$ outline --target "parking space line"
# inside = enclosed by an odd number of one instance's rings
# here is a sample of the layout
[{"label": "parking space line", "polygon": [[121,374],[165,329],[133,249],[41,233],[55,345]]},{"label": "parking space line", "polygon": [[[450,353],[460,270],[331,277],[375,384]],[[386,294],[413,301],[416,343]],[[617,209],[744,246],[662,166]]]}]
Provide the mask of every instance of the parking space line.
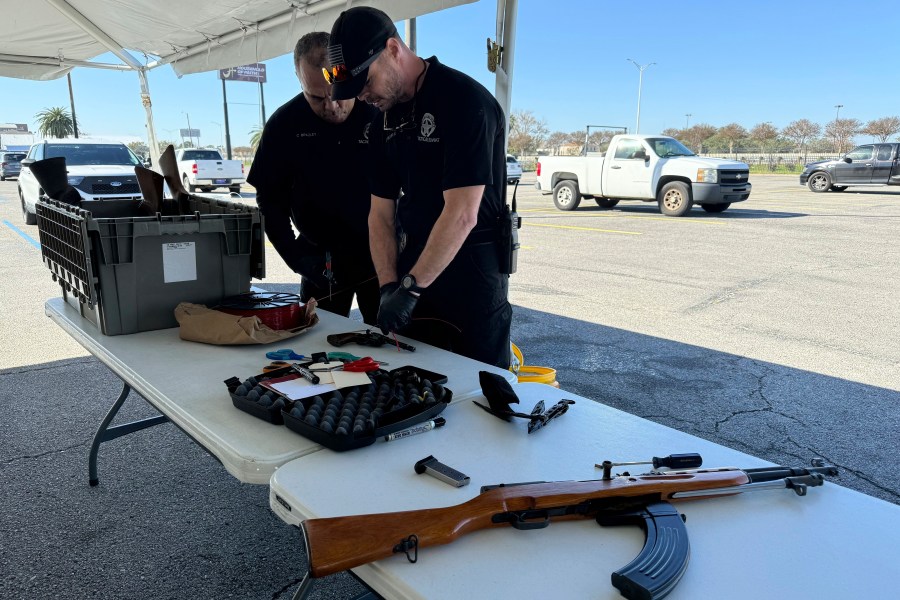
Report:
[{"label": "parking space line", "polygon": [[30,236],[7,220],[4,220],[3,223],[12,230],[23,238],[30,244],[34,247],[39,250],[41,249],[40,243],[35,240]]},{"label": "parking space line", "polygon": [[[697,219],[647,215],[638,215],[619,213],[572,214],[564,214],[559,211],[545,210],[547,216],[554,215],[558,215],[558,217],[575,218],[626,218],[644,220],[657,220],[670,222],[695,223],[709,225],[726,226],[727,222],[715,220]],[[518,211],[521,213],[526,211]]]},{"label": "parking space line", "polygon": [[527,225],[533,227],[543,227],[575,230],[579,230],[618,234],[629,235],[643,235],[643,232],[635,232],[615,230],[610,230],[597,228],[583,227],[579,226],[561,225],[525,222],[523,220],[523,225]]}]

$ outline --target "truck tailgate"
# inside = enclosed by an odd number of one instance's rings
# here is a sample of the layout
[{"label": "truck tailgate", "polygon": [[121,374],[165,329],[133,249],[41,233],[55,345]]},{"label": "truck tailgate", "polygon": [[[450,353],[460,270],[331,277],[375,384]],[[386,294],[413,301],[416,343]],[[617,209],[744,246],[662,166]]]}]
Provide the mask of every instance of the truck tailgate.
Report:
[{"label": "truck tailgate", "polygon": [[243,177],[241,162],[237,160],[223,160],[219,161],[211,160],[196,160],[197,168],[196,179],[238,179]]}]

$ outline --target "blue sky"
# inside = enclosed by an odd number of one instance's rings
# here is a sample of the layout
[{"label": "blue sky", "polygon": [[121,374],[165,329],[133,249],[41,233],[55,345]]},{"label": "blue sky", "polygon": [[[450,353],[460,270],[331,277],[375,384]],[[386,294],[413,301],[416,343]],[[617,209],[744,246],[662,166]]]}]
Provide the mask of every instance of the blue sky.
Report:
[{"label": "blue sky", "polygon": [[[814,3],[788,2],[609,2],[602,0],[520,0],[513,87],[512,110],[529,110],[545,120],[550,130],[575,131],[590,123],[634,127],[637,104],[638,71],[627,59],[656,64],[644,72],[640,131],[650,133],[687,124],[706,123],[719,126],[736,121],[747,128],[767,120],[780,128],[801,117],[823,124],[835,118],[835,105],[842,104],[839,116],[864,121],[900,114],[900,78],[894,70],[898,16],[895,2],[877,0],[857,3],[824,0]],[[486,70],[485,39],[495,37],[495,1],[485,0],[418,18],[418,52],[424,56],[437,55],[442,62],[468,73],[494,91],[493,75]],[[176,77],[170,67],[160,67],[149,74],[158,138],[175,140],[189,117],[192,127],[201,129],[202,143],[220,144],[223,119],[221,84],[214,72]],[[81,68],[73,71],[76,111],[82,127],[92,135],[146,138],[136,74]],[[0,78],[0,122],[27,123],[34,129],[34,114],[48,106],[70,106],[65,78],[46,83]],[[233,146],[247,144],[251,128],[259,123],[259,96],[257,84],[236,82],[227,84]],[[264,88],[267,115],[300,91],[289,55],[267,61],[268,81]],[[118,62],[106,55],[99,60]]]}]

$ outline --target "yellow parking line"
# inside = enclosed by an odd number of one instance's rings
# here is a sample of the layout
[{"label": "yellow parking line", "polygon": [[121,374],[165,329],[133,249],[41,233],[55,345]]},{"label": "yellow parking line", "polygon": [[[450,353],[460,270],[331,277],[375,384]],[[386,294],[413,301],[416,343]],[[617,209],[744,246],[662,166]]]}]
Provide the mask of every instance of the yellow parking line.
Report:
[{"label": "yellow parking line", "polygon": [[523,225],[538,227],[558,228],[563,229],[580,230],[629,235],[642,235],[642,232],[635,232],[603,229],[586,227],[562,225],[558,225],[537,223],[523,222]]},{"label": "yellow parking line", "polygon": [[[709,225],[726,226],[726,222],[715,220],[670,217],[664,216],[642,215],[637,215],[621,213],[568,214],[559,213],[559,211],[545,210],[547,216],[557,214],[561,217],[574,218],[625,218],[649,220],[658,220],[671,222],[694,223]],[[519,211],[520,213],[526,211]]]}]

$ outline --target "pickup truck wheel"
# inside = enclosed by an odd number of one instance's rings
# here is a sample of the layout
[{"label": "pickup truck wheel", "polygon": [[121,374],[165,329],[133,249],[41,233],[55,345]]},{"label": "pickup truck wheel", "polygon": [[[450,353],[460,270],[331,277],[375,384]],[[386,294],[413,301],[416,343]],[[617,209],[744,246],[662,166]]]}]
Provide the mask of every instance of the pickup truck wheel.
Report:
[{"label": "pickup truck wheel", "polygon": [[193,185],[190,184],[187,175],[183,175],[183,186],[186,191],[190,193],[194,193],[196,191],[197,187]]},{"label": "pickup truck wheel", "polygon": [[808,183],[809,189],[814,192],[819,193],[828,191],[832,186],[831,176],[827,172],[818,171],[809,176]]},{"label": "pickup truck wheel", "polygon": [[571,211],[576,209],[580,203],[581,197],[577,187],[577,182],[570,180],[563,180],[556,185],[553,191],[553,200],[555,205],[559,210],[566,211]]},{"label": "pickup truck wheel", "polygon": [[701,206],[706,212],[713,213],[719,213],[723,212],[728,208],[729,208],[731,203],[724,203],[720,204],[701,204]]},{"label": "pickup truck wheel", "polygon": [[615,199],[596,197],[595,200],[596,204],[601,208],[607,209],[611,209],[619,203],[619,199]]},{"label": "pickup truck wheel", "polygon": [[848,186],[838,186],[832,185],[831,187],[831,191],[836,192],[842,192],[846,190]]},{"label": "pickup truck wheel", "polygon": [[26,225],[34,225],[37,223],[36,218],[36,214],[28,211],[21,188],[18,188],[18,193],[20,200],[22,211],[23,219]]},{"label": "pickup truck wheel", "polygon": [[665,215],[678,217],[683,215],[690,211],[693,203],[690,189],[686,183],[675,181],[667,184],[661,189],[658,195],[658,203],[661,213]]}]

